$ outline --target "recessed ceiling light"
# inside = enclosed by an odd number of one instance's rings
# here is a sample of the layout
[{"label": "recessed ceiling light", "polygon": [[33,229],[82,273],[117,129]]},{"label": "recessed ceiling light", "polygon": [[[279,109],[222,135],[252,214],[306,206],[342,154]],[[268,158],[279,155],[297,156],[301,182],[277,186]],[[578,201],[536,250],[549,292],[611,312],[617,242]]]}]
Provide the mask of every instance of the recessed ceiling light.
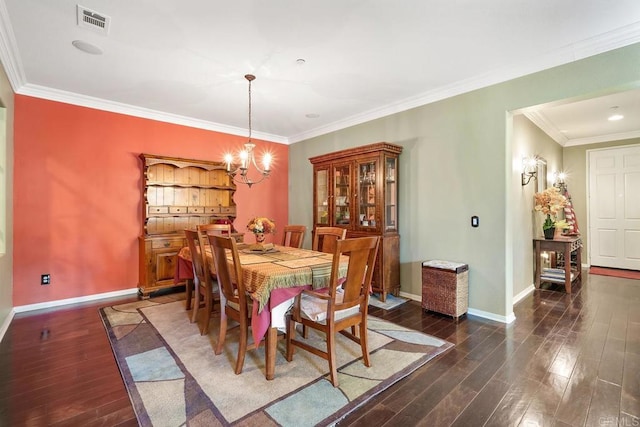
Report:
[{"label": "recessed ceiling light", "polygon": [[618,106],[614,106],[610,108],[612,109],[612,116],[611,114],[608,118],[609,121],[616,121],[620,120],[624,118],[625,117],[617,112]]},{"label": "recessed ceiling light", "polygon": [[73,40],[72,45],[83,52],[95,55],[100,55],[104,52],[100,48],[94,45],[84,41],[80,40]]},{"label": "recessed ceiling light", "polygon": [[301,58],[296,60],[296,64],[300,65],[301,66],[305,64],[306,62],[306,60]]},{"label": "recessed ceiling light", "polygon": [[309,113],[304,116],[311,119],[315,119],[320,117],[320,115],[315,113]]}]

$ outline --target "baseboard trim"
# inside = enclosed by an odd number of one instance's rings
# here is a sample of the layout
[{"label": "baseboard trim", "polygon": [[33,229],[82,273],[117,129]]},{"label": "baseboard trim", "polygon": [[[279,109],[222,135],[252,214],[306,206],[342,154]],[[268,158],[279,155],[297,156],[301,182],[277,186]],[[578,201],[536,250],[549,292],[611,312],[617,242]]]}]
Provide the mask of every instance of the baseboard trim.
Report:
[{"label": "baseboard trim", "polygon": [[529,295],[535,290],[535,286],[532,284],[519,293],[513,297],[513,304],[514,306],[523,299]]},{"label": "baseboard trim", "polygon": [[51,308],[65,305],[98,300],[135,294],[138,292],[138,288],[132,288],[123,290],[104,293],[72,298],[45,302],[14,307],[15,313],[19,313],[42,309]]},{"label": "baseboard trim", "polygon": [[469,307],[468,314],[469,314],[487,319],[501,323],[509,324],[515,321],[516,317],[513,311],[507,316],[497,315],[497,314],[475,309]]},{"label": "baseboard trim", "polygon": [[400,291],[400,296],[412,300],[420,302],[422,301],[422,297],[419,295],[412,294]]},{"label": "baseboard trim", "polygon": [[[484,318],[490,320],[508,324],[512,323],[516,318],[514,313],[512,312],[507,316],[502,316],[480,310],[469,308],[468,310],[468,314]],[[401,291],[400,296],[416,301],[421,302],[423,298],[419,295],[411,294]]]}]

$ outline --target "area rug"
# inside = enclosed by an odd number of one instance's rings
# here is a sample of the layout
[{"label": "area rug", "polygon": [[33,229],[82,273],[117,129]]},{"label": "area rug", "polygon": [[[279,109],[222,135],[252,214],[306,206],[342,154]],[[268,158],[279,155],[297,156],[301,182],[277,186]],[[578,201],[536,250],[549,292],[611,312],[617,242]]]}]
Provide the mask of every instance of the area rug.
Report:
[{"label": "area rug", "polygon": [[640,280],[640,271],[632,270],[619,269],[599,267],[590,267],[589,274],[615,277],[633,279]]},{"label": "area rug", "polygon": [[389,310],[399,306],[408,301],[408,299],[399,297],[395,297],[395,296],[391,294],[387,294],[384,303],[380,299],[380,294],[372,294],[369,299],[369,304],[373,306],[387,310]]},{"label": "area rug", "polygon": [[[297,348],[292,362],[287,362],[284,357],[285,341],[278,342],[275,377],[272,381],[265,380],[264,347],[248,350],[243,372],[236,376],[233,371],[237,346],[238,327],[229,330],[223,353],[217,356],[213,352],[218,326],[218,316],[213,316],[209,335],[201,337],[197,324],[190,322],[183,301],[162,303],[146,300],[123,305],[101,308],[100,313],[140,426],[232,425],[290,426],[332,425],[362,404],[451,347],[452,343],[372,317],[368,320],[371,368],[366,368],[361,361],[359,346],[338,334],[337,357],[340,387],[334,389],[328,378],[327,361]],[[309,339],[314,345],[323,346],[323,338],[309,330]]]}]

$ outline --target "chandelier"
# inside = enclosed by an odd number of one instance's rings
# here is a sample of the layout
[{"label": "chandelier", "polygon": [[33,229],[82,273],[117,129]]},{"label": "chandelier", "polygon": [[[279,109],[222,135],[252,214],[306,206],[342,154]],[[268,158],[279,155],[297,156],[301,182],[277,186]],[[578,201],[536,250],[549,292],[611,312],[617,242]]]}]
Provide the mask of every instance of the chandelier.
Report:
[{"label": "chandelier", "polygon": [[[234,159],[231,154],[226,154],[224,158],[226,164],[227,174],[231,177],[232,181],[241,184],[246,184],[250,189],[252,185],[262,181],[269,176],[272,157],[270,153],[265,153],[262,160],[263,170],[259,167],[256,161],[254,153],[255,145],[251,139],[252,133],[251,110],[251,82],[256,79],[254,75],[248,74],[244,76],[249,83],[249,87],[248,91],[249,97],[249,119],[248,123],[249,127],[249,136],[248,141],[244,145],[244,149],[239,154],[239,165],[235,170],[231,170]],[[249,177],[249,170],[252,165],[256,169],[257,173],[252,174],[258,178]]]}]

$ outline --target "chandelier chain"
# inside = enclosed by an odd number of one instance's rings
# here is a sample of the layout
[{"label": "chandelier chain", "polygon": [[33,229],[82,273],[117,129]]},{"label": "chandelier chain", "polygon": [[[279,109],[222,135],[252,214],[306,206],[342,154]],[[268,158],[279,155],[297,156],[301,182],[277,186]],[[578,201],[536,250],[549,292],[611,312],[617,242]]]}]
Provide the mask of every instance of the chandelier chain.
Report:
[{"label": "chandelier chain", "polygon": [[248,119],[249,135],[249,141],[251,141],[252,133],[252,99],[251,90],[252,82],[253,78],[252,78],[245,76],[249,82],[248,94],[249,98],[248,107],[249,121]]},{"label": "chandelier chain", "polygon": [[[247,73],[244,77],[249,82],[248,93],[249,100],[248,105],[248,118],[249,136],[248,140],[244,145],[244,149],[240,154],[240,164],[232,171],[233,156],[230,154],[225,155],[225,160],[227,173],[231,178],[233,182],[245,184],[250,188],[254,184],[259,183],[270,175],[272,158],[269,152],[265,153],[263,159],[264,169],[261,169],[256,162],[254,150],[256,145],[251,141],[252,135],[252,82],[256,76]],[[249,178],[249,170],[252,165],[260,175],[258,179]]]}]

